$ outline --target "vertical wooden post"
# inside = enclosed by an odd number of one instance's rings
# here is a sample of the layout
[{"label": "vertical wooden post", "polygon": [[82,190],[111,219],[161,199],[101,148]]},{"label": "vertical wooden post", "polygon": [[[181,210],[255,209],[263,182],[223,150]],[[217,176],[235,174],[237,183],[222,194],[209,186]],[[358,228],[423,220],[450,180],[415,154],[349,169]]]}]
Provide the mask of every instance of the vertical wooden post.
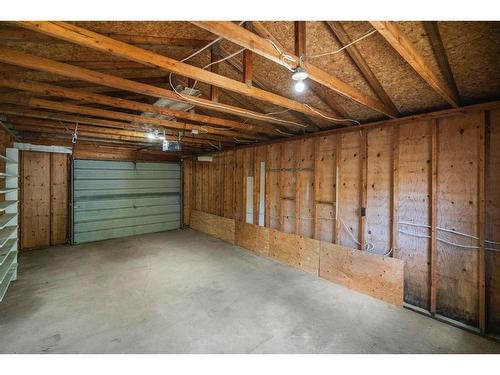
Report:
[{"label": "vertical wooden post", "polygon": [[489,128],[490,118],[489,112],[484,111],[483,124],[480,124],[479,130],[478,171],[478,232],[479,241],[478,262],[478,268],[479,301],[479,328],[483,334],[486,330],[486,271],[485,248],[485,223],[486,219],[485,200],[486,190],[485,192],[486,146],[486,141],[487,135],[486,130]]},{"label": "vertical wooden post", "polygon": [[335,199],[335,234],[333,243],[340,244],[340,232],[341,228],[340,215],[340,207],[341,201],[339,181],[340,181],[340,175],[342,168],[341,147],[342,149],[342,134],[336,134],[336,148],[335,179],[336,194]]},{"label": "vertical wooden post", "polygon": [[270,211],[271,207],[270,196],[270,174],[269,170],[270,166],[269,150],[271,146],[269,145],[263,147],[267,148],[266,149],[266,153],[265,184],[265,218],[265,227],[270,227]]},{"label": "vertical wooden post", "polygon": [[253,178],[254,183],[253,194],[253,224],[258,226],[259,222],[259,206],[260,184],[260,161],[258,157],[259,153],[257,150],[257,147],[253,147],[253,167],[254,173],[253,171],[254,180]]},{"label": "vertical wooden post", "polygon": [[295,41],[294,45],[295,55],[301,57],[301,56],[305,56],[306,50],[306,22],[304,21],[295,21],[294,24],[294,41]]},{"label": "vertical wooden post", "polygon": [[237,193],[236,188],[237,188],[236,163],[237,159],[236,154],[236,149],[233,149],[233,166],[232,164],[233,171],[232,175],[233,175],[233,190],[232,194],[233,208],[233,216],[232,218],[236,220],[239,219],[236,217],[237,209]]},{"label": "vertical wooden post", "polygon": [[319,166],[320,144],[320,137],[316,136],[314,139],[314,172],[313,170],[314,183],[313,196],[314,194],[313,209],[313,238],[316,239],[318,238],[318,211],[319,189]]},{"label": "vertical wooden post", "polygon": [[279,157],[280,162],[279,165],[280,165],[279,170],[280,168],[279,175],[279,219],[280,231],[284,231],[284,206],[283,202],[284,194],[284,186],[283,165],[283,145],[286,144],[282,142],[281,144],[280,142],[279,152],[280,150]]},{"label": "vertical wooden post", "polygon": [[436,314],[437,298],[436,272],[437,258],[437,212],[438,214],[437,203],[438,179],[437,180],[438,166],[439,136],[438,119],[434,119],[432,122],[431,169],[431,242],[430,265],[430,310],[431,314]]},{"label": "vertical wooden post", "polygon": [[[245,49],[243,52],[243,81],[248,87],[252,87],[253,83],[253,53],[251,50]],[[246,22],[245,24],[245,28],[251,31],[252,29],[250,22]]]},{"label": "vertical wooden post", "polygon": [[300,158],[302,154],[302,140],[297,140],[295,143],[295,158],[294,163],[295,185],[295,234],[300,235],[300,226],[301,222],[300,217],[301,217],[300,206],[300,200],[301,180],[301,176],[298,170],[299,168]]},{"label": "vertical wooden post", "polygon": [[399,127],[395,126],[397,127],[393,127],[393,135],[392,144],[393,142],[392,153],[393,170],[392,179],[392,200],[391,202],[392,206],[391,225],[392,223],[391,238],[391,244],[392,252],[391,256],[394,257],[396,256],[397,247],[398,229],[398,220],[399,198]]},{"label": "vertical wooden post", "polygon": [[366,242],[366,226],[367,192],[367,171],[368,153],[367,130],[362,130],[361,133],[361,183],[361,191],[360,224],[359,239],[361,250],[364,251]]},{"label": "vertical wooden post", "polygon": [[[216,44],[211,47],[211,63],[213,63],[220,59],[220,55],[219,46]],[[210,100],[216,102],[220,101],[219,100],[219,91],[217,86],[211,85],[210,86]],[[215,64],[210,67],[211,72],[218,74],[219,70],[219,68],[218,64]]]}]

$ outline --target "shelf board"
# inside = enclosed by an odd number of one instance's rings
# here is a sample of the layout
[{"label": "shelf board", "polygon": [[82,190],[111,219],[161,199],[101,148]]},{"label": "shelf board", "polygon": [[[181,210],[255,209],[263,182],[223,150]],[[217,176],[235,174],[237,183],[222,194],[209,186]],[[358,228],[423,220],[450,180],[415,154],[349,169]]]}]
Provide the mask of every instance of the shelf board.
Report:
[{"label": "shelf board", "polygon": [[0,160],[3,160],[5,162],[17,164],[17,161],[16,161],[5,156],[0,154]]},{"label": "shelf board", "polygon": [[7,226],[0,230],[0,247],[4,247],[10,238],[11,235],[17,231],[17,226]]},{"label": "shelf board", "polygon": [[2,194],[18,191],[18,188],[0,188],[0,194]]},{"label": "shelf board", "polygon": [[17,204],[18,201],[16,200],[6,200],[2,202],[0,202],[0,211],[6,211],[4,210],[11,206]]},{"label": "shelf board", "polygon": [[0,267],[0,283],[4,283],[3,282],[10,270],[16,262],[17,251],[13,251],[8,253],[4,262]]},{"label": "shelf board", "polygon": [[20,177],[18,175],[14,175],[3,172],[0,172],[0,178],[16,178]]},{"label": "shelf board", "polygon": [[0,302],[2,301],[11,282],[17,266],[17,264],[11,267],[7,273],[6,277],[4,279],[0,284]]},{"label": "shelf board", "polygon": [[17,217],[17,213],[8,213],[10,214],[6,214],[0,215],[0,229],[2,229],[11,221],[16,217]]},{"label": "shelf board", "polygon": [[17,240],[18,239],[9,239],[5,244],[0,250],[0,266],[4,263],[5,259],[10,252],[12,251],[17,251],[17,249],[15,249],[13,250],[13,246],[14,246]]}]

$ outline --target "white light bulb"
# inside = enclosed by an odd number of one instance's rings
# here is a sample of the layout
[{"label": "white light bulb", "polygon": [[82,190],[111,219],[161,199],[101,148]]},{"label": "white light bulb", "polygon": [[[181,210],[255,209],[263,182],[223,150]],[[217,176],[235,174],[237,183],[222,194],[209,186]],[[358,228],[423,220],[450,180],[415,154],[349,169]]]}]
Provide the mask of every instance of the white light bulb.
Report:
[{"label": "white light bulb", "polygon": [[155,139],[156,139],[156,135],[152,132],[148,132],[147,134],[147,138],[152,140]]},{"label": "white light bulb", "polygon": [[301,93],[305,90],[306,86],[303,80],[298,80],[295,85],[295,87],[294,87],[296,92]]}]

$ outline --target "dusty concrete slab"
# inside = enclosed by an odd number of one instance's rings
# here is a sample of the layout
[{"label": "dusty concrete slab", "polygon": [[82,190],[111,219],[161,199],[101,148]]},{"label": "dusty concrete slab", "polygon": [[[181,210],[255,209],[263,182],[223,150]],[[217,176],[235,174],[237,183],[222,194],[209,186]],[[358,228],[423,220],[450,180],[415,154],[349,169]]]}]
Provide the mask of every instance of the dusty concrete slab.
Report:
[{"label": "dusty concrete slab", "polygon": [[145,235],[76,246],[66,246],[27,252],[20,257],[19,281],[13,284],[0,308],[0,352],[7,353],[473,353],[500,352],[500,344],[407,310],[398,308],[280,264],[192,230],[185,230]]}]

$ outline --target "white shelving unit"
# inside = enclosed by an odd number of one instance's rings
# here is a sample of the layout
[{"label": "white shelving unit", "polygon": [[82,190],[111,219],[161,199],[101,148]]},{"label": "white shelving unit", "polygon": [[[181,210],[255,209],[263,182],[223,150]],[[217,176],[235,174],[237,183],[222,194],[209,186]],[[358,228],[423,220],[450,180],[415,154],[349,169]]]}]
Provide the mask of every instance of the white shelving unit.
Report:
[{"label": "white shelving unit", "polygon": [[0,162],[5,162],[5,172],[0,173],[0,179],[5,179],[5,188],[0,188],[0,194],[4,195],[4,201],[0,203],[0,302],[2,301],[11,282],[17,280],[18,229],[18,214],[19,182],[18,178],[19,164],[18,166],[19,155],[18,150],[14,148],[7,148],[5,156],[0,155]]}]

